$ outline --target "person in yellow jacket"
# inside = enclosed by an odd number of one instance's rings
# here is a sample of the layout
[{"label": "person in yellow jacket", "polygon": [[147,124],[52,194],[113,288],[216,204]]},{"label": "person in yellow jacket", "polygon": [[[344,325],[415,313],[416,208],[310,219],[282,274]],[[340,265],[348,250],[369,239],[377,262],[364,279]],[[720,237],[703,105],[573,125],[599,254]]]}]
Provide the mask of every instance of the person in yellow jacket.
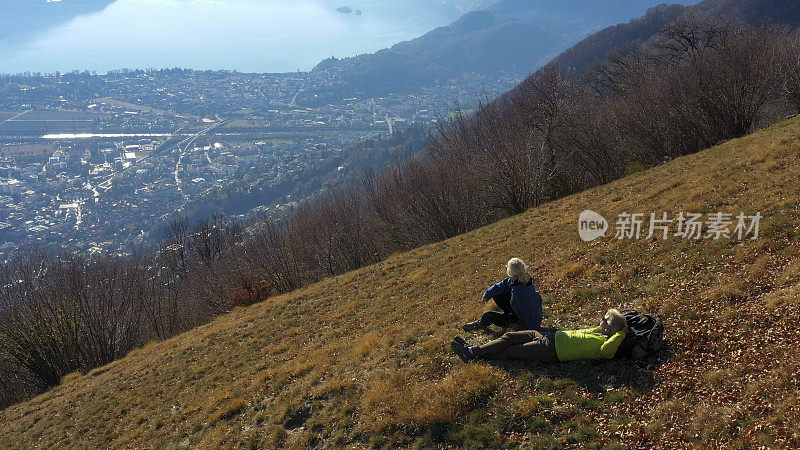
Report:
[{"label": "person in yellow jacket", "polygon": [[465,363],[479,358],[486,359],[516,359],[549,362],[569,361],[579,359],[612,359],[624,339],[628,330],[627,321],[617,309],[609,309],[597,327],[587,329],[550,332],[543,332],[532,330],[505,333],[500,338],[478,346],[471,346],[459,337],[455,337],[451,345],[453,350]]}]

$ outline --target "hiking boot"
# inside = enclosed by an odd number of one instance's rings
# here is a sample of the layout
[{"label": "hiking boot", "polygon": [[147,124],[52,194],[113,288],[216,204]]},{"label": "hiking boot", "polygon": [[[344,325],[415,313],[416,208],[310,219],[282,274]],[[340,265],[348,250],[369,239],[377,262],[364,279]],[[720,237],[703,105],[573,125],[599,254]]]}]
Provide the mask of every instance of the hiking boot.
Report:
[{"label": "hiking boot", "polygon": [[474,355],[469,351],[463,340],[464,339],[456,338],[451,342],[451,347],[454,351],[465,364],[475,359]]},{"label": "hiking boot", "polygon": [[466,332],[472,332],[484,329],[485,327],[482,325],[480,320],[477,320],[463,325],[462,329]]}]

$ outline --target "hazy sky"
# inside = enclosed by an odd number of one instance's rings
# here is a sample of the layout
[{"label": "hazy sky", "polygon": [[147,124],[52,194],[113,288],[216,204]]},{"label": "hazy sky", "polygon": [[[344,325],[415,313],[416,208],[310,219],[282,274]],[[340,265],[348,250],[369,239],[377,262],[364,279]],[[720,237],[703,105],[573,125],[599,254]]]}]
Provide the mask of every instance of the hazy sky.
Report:
[{"label": "hazy sky", "polygon": [[[110,69],[180,67],[200,69],[226,69],[257,72],[281,72],[310,69],[321,60],[332,55],[341,57],[374,51],[420,35],[436,27],[450,23],[460,15],[454,9],[441,7],[437,0],[116,0],[100,12],[75,17],[20,41],[0,40],[0,73],[71,71],[88,69],[104,72]],[[359,16],[337,12],[340,5],[364,12]],[[78,4],[80,0],[62,0],[62,6],[72,1]]]}]

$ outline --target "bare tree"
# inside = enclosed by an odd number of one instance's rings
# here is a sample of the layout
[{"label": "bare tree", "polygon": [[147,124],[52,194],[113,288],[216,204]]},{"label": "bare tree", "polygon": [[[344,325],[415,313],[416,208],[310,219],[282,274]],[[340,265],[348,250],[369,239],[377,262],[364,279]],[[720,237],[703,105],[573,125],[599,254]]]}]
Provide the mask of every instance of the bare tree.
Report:
[{"label": "bare tree", "polygon": [[777,44],[782,47],[783,52],[780,56],[780,62],[778,66],[778,76],[781,80],[779,86],[781,96],[790,106],[795,114],[800,114],[800,31],[792,31],[784,29],[782,34],[782,38]]}]

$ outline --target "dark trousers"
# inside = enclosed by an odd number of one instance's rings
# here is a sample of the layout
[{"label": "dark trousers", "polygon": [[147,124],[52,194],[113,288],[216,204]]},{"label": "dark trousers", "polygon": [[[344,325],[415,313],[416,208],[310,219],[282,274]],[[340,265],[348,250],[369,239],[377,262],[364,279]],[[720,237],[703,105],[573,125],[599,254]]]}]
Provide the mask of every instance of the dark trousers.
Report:
[{"label": "dark trousers", "polygon": [[478,357],[488,359],[508,359],[531,360],[546,362],[559,362],[555,345],[555,333],[527,330],[529,331],[509,332],[505,333],[499,338],[479,346],[473,347],[474,354]]},{"label": "dark trousers", "polygon": [[481,326],[486,327],[491,325],[495,325],[504,328],[508,328],[511,323],[518,322],[518,320],[515,315],[511,314],[507,314],[501,311],[485,311],[479,320]]},{"label": "dark trousers", "polygon": [[499,295],[493,298],[493,300],[498,307],[500,307],[502,311],[486,311],[480,319],[481,326],[486,327],[490,325],[495,325],[505,329],[513,322],[519,322],[519,320],[513,312],[511,305],[511,294],[510,292],[504,295]]},{"label": "dark trousers", "polygon": [[496,296],[492,299],[495,303],[499,307],[507,314],[513,315],[513,310],[511,305],[512,295],[510,291],[508,293],[501,295]]}]

